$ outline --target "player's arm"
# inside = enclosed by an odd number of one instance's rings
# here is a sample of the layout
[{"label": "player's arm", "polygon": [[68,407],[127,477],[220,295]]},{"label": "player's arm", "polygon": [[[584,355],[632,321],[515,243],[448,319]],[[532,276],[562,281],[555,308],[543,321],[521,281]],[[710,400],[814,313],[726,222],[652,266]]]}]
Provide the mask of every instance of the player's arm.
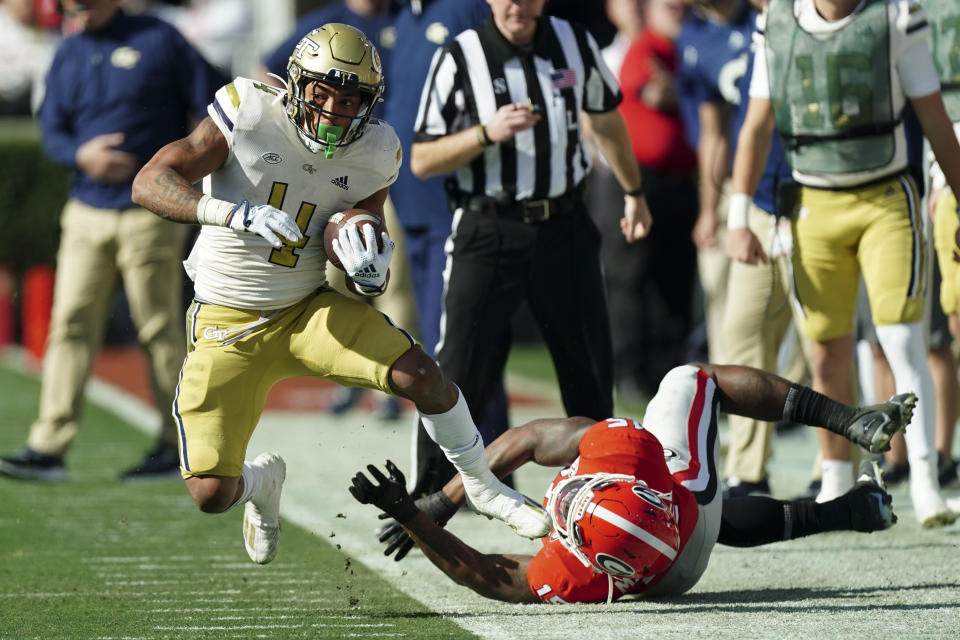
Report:
[{"label": "player's arm", "polygon": [[951,121],[945,110],[940,91],[925,96],[909,99],[924,131],[924,135],[928,139],[937,161],[953,193],[960,194],[960,147]]},{"label": "player's arm", "polygon": [[193,186],[197,182],[223,165],[229,154],[228,142],[208,115],[187,137],[168,144],[161,148],[139,172],[134,179],[132,190],[133,201],[166,219],[183,223],[197,223],[197,205],[204,194]]},{"label": "player's arm", "polygon": [[384,208],[389,192],[389,185],[375,192],[369,196],[357,202],[354,207],[366,210],[384,217]]},{"label": "player's arm", "polygon": [[159,150],[134,178],[132,196],[134,202],[169,220],[182,223],[197,223],[228,227],[236,231],[255,233],[267,240],[275,248],[281,248],[285,241],[296,244],[302,240],[302,233],[293,219],[286,213],[270,205],[251,203],[245,200],[239,203],[224,201],[204,194],[193,186],[199,180],[220,168],[228,158],[229,147],[226,139],[209,115],[186,137],[168,144]]},{"label": "player's arm", "polygon": [[405,489],[405,477],[389,459],[385,465],[390,476],[384,476],[376,466],[368,465],[367,470],[378,484],[374,484],[361,472],[356,473],[349,491],[361,503],[375,505],[398,522],[433,563],[454,581],[485,597],[515,603],[531,603],[540,601],[527,585],[526,572],[531,556],[481,553],[438,525],[429,517],[417,508]]},{"label": "player's arm", "polygon": [[729,110],[724,103],[707,101],[700,104],[698,108],[699,132],[697,143],[698,166],[700,175],[699,194],[699,213],[693,232],[694,243],[701,249],[715,246],[718,221],[717,209],[727,174],[727,161],[730,146],[727,131],[729,119]]},{"label": "player's arm", "polygon": [[[630,138],[623,118],[618,109],[614,109],[604,112],[583,112],[585,121],[589,122],[589,128],[599,149],[610,165],[619,183],[626,193],[624,204],[624,215],[620,223],[621,231],[628,242],[633,242],[646,236],[650,231],[653,221],[645,198],[642,194],[642,185],[640,172],[630,142]],[[636,195],[629,195],[632,191]]]}]

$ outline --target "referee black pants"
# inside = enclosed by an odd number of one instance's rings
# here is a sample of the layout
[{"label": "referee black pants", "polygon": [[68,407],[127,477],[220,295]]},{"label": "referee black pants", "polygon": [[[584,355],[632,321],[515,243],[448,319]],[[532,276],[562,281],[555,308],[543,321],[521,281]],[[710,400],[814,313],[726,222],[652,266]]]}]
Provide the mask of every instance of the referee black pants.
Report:
[{"label": "referee black pants", "polygon": [[[502,376],[511,344],[511,321],[522,302],[526,300],[554,362],[566,413],[602,420],[613,414],[613,367],[609,325],[600,260],[600,234],[581,204],[571,212],[533,225],[511,218],[488,213],[464,212],[456,222],[448,243],[441,334],[437,357],[443,372],[459,386],[476,422],[487,405]],[[455,472],[422,428],[418,430],[417,493],[439,489]]]}]

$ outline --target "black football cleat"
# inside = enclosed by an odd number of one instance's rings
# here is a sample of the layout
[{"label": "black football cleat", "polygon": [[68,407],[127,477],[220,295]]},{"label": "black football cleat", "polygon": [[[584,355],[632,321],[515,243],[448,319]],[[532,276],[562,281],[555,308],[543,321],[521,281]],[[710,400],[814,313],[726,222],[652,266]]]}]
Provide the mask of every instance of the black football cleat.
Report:
[{"label": "black football cleat", "polygon": [[917,398],[914,393],[905,393],[894,396],[886,402],[858,409],[850,423],[844,427],[844,433],[849,440],[872,453],[881,453],[890,449],[890,439],[898,432],[904,430],[911,421]]}]

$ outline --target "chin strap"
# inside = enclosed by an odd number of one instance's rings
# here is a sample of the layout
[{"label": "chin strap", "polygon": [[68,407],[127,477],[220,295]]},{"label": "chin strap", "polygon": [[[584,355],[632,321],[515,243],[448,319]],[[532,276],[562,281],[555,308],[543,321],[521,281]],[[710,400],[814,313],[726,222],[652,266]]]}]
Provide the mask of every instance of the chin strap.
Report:
[{"label": "chin strap", "polygon": [[614,588],[613,579],[612,575],[608,573],[607,575],[608,579],[608,595],[607,599],[606,604],[610,604],[613,602]]}]

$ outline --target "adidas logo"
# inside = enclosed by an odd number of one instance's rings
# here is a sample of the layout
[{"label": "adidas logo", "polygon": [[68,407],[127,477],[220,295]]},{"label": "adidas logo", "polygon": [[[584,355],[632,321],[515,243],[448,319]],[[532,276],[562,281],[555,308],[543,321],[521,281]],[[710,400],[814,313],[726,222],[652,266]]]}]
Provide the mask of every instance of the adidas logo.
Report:
[{"label": "adidas logo", "polygon": [[344,176],[336,178],[331,180],[331,183],[345,190],[349,190],[348,183],[348,176]]}]

